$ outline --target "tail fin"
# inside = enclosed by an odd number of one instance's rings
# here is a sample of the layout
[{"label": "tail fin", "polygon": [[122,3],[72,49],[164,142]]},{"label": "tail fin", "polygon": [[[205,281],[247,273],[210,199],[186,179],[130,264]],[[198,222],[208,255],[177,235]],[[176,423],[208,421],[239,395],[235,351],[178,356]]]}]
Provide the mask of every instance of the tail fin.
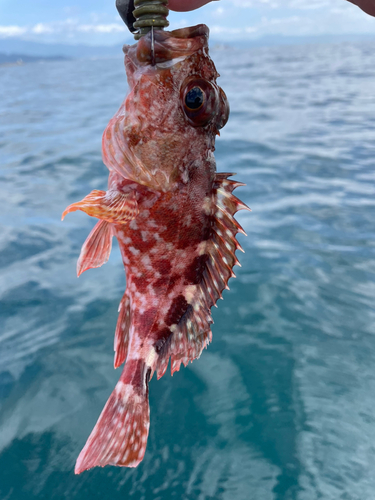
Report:
[{"label": "tail fin", "polygon": [[132,380],[128,380],[127,373],[130,367],[125,366],[121,377],[105,406],[93,430],[79,456],[76,463],[75,470],[76,475],[95,466],[115,465],[119,466],[136,467],[142,460],[146,449],[149,427],[148,376],[144,373],[142,383],[134,385]]}]

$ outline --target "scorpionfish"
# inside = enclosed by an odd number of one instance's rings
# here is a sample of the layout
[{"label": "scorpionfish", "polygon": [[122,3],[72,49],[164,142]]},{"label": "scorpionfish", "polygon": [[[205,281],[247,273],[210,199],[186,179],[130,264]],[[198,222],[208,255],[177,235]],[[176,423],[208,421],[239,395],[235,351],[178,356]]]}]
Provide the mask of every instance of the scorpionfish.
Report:
[{"label": "scorpionfish", "polygon": [[149,410],[148,393],[149,381],[156,371],[158,379],[164,375],[170,358],[172,374],[198,357],[212,339],[210,308],[215,305],[233,272],[232,267],[239,263],[235,255],[236,250],[241,248],[235,235],[244,231],[234,217],[235,211],[249,208],[231,193],[235,188],[244,184],[228,179],[233,174],[216,172],[214,153],[215,137],[228,120],[229,110],[226,95],[216,82],[218,74],[208,54],[208,28],[203,25],[167,32],[155,30],[152,54],[150,33],[131,46],[124,46],[126,70],[130,92],[104,132],[102,141],[103,161],[110,171],[107,191],[94,190],[81,201],[70,205],[62,215],[79,209],[99,220],[83,245],[77,266],[78,275],[90,268],[99,267],[108,260],[113,236],[117,237],[126,273],[127,286],[119,307],[119,315],[115,333],[115,369],[125,362],[121,376],[77,460],[75,472],[79,473],[95,466],[115,465],[133,467],[139,464],[145,453],[149,429]]}]

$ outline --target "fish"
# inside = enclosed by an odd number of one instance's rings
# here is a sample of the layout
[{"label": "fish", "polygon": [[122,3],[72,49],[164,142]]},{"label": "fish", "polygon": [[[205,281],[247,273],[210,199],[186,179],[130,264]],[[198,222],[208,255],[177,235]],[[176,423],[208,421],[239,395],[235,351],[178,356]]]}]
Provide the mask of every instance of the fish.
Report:
[{"label": "fish", "polygon": [[245,184],[231,179],[232,173],[217,173],[214,155],[216,136],[228,120],[229,107],[226,95],[216,82],[218,74],[208,50],[209,29],[204,24],[169,32],[158,30],[141,38],[136,44],[124,47],[126,72],[129,86],[129,93],[103,133],[102,143],[103,161],[109,170],[108,190],[94,190],[82,200],[67,207],[63,215],[79,210],[99,220],[84,243],[77,264],[78,276],[86,270],[99,267],[109,260],[113,237],[117,238],[126,274],[126,289],[120,303],[114,343],[114,367],[118,368],[125,362],[120,378],[76,462],[75,473],[99,466],[111,465],[136,467],[144,458],[149,430],[149,382],[156,372],[158,380],[165,374],[170,360],[172,374],[197,358],[212,340],[211,326],[213,322],[211,311],[234,275],[233,267],[240,264],[235,253],[242,248],[237,239],[237,233],[246,233],[233,216],[239,209],[251,210],[232,193],[234,189]]}]

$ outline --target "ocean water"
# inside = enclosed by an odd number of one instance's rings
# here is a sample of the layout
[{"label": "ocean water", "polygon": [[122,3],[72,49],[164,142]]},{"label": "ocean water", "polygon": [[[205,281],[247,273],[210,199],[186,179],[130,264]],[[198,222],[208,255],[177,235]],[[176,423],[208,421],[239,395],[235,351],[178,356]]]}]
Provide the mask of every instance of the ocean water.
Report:
[{"label": "ocean water", "polygon": [[120,51],[118,59],[55,62],[0,69],[0,500],[69,499],[206,500],[373,500],[375,491],[375,42],[353,44],[290,46],[244,50],[211,50],[231,105],[231,117],[217,142],[217,170],[237,172],[237,179],[247,184],[235,192],[253,211],[237,214],[248,235],[238,237],[247,253],[238,255],[242,263],[214,314],[213,342],[193,364],[150,384],[151,429],[144,461],[135,469],[105,467],[74,476],[74,463],[121,372],[113,370],[113,336],[125,280],[118,248],[115,242],[109,263],[76,279],[75,268],[80,248],[95,221],[78,212],[59,222],[65,206],[84,197],[91,189],[106,189],[107,171],[101,160],[101,133],[128,91]]}]

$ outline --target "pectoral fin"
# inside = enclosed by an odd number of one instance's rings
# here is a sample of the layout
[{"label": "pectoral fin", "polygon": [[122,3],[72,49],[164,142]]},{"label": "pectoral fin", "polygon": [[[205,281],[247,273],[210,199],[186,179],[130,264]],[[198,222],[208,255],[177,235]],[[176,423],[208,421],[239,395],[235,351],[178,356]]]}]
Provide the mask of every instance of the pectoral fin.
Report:
[{"label": "pectoral fin", "polygon": [[134,191],[127,193],[122,193],[116,190],[102,191],[98,190],[94,190],[81,201],[68,206],[62,215],[62,221],[68,213],[75,211],[81,210],[93,217],[112,223],[123,224],[128,222],[135,218],[138,214],[138,204],[136,200]]},{"label": "pectoral fin", "polygon": [[112,246],[112,233],[111,224],[103,220],[101,220],[96,224],[83,245],[81,251],[77,264],[77,276],[79,276],[88,269],[100,267],[108,261]]}]

